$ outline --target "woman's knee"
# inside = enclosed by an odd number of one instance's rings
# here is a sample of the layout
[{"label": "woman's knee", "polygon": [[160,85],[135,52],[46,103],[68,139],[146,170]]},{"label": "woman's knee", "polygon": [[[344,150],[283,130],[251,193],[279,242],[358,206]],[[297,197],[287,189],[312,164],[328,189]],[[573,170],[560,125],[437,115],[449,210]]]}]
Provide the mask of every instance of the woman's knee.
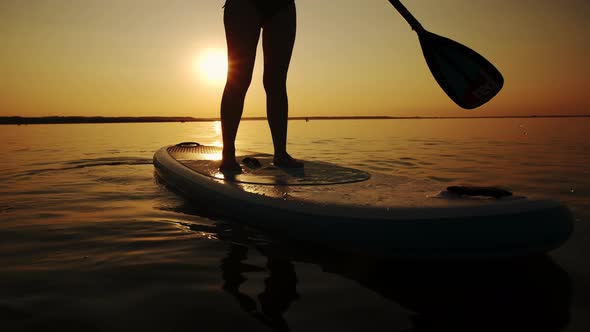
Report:
[{"label": "woman's knee", "polygon": [[277,95],[286,94],[287,89],[286,88],[286,78],[281,76],[276,76],[272,75],[264,74],[263,81],[263,85],[265,90],[267,94]]},{"label": "woman's knee", "polygon": [[252,80],[252,75],[242,74],[229,74],[225,87],[226,91],[230,91],[239,94],[245,94],[249,88]]}]

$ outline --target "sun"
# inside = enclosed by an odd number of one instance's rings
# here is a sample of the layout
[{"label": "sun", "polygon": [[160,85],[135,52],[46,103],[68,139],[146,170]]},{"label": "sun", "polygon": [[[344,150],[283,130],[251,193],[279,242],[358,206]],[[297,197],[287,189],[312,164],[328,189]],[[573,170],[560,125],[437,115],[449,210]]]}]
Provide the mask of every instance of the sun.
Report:
[{"label": "sun", "polygon": [[228,66],[226,51],[219,49],[206,49],[201,52],[197,59],[195,69],[199,78],[208,83],[214,85],[220,85],[225,83],[227,74]]}]

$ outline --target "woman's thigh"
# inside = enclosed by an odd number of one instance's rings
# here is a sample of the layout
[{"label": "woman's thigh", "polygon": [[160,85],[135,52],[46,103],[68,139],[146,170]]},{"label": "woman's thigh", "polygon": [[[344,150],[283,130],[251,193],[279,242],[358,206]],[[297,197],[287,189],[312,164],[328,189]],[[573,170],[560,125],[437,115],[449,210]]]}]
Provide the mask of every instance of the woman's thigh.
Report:
[{"label": "woman's thigh", "polygon": [[263,29],[264,72],[265,80],[267,83],[285,81],[290,62],[296,35],[296,13],[295,4],[291,3],[286,7],[282,9],[266,22]]},{"label": "woman's thigh", "polygon": [[224,23],[227,43],[229,67],[228,80],[243,79],[250,79],[254,65],[257,45],[259,40],[261,31],[259,14],[256,8],[250,0],[227,0],[224,12]]}]

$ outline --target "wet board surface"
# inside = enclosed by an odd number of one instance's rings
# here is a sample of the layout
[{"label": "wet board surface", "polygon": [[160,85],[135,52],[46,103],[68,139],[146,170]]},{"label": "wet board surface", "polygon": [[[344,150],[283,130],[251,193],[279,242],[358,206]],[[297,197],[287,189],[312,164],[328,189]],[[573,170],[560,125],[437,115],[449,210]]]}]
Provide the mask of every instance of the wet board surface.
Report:
[{"label": "wet board surface", "polygon": [[[268,154],[244,152],[238,153],[238,159],[241,163],[242,172],[229,176],[219,171],[219,158],[222,148],[209,146],[199,146],[189,147],[173,146],[168,148],[168,153],[175,159],[196,172],[213,178],[242,183],[276,186],[278,185],[299,186],[330,185],[350,183],[365,181],[370,178],[370,174],[360,170],[340,166],[328,163],[307,161],[304,168],[283,168],[275,167],[272,163],[273,156]],[[244,158],[251,158],[259,162],[260,166],[254,167],[243,164]]]},{"label": "wet board surface", "polygon": [[160,178],[192,200],[249,225],[300,240],[323,244],[333,247],[397,255],[482,255],[521,254],[545,252],[561,245],[572,231],[572,219],[570,211],[560,203],[550,199],[532,198],[517,194],[502,198],[457,196],[445,190],[446,186],[437,181],[374,173],[319,161],[305,161],[304,169],[282,169],[272,165],[272,155],[243,151],[237,152],[237,160],[241,162],[246,156],[260,161],[260,167],[242,165],[242,173],[224,174],[218,170],[221,156],[221,148],[194,144],[181,144],[161,148],[154,156],[154,162]]},{"label": "wet board surface", "polygon": [[[283,169],[272,165],[272,155],[245,151],[237,151],[236,156],[242,167],[242,174],[222,173],[219,169],[221,154],[221,147],[198,145],[200,146],[171,146],[166,148],[166,153],[178,163],[201,175],[226,184],[228,191],[237,188],[245,192],[262,196],[279,198],[285,201],[317,203],[326,206],[326,210],[355,206],[360,207],[429,207],[436,206],[484,204],[480,198],[469,201],[454,199],[441,199],[440,192],[445,186],[437,182],[421,179],[411,179],[406,177],[377,174],[373,174],[360,170],[324,162],[306,161],[304,169]],[[247,157],[256,158],[261,164],[261,168],[253,168],[243,164],[242,160]]]}]

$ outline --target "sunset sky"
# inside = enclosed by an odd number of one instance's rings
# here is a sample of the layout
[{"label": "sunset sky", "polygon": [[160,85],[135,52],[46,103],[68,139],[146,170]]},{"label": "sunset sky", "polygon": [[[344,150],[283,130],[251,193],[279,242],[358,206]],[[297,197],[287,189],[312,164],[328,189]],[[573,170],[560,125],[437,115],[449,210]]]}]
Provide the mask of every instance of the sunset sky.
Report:
[{"label": "sunset sky", "polygon": [[[590,85],[590,0],[402,0],[428,30],[460,42],[479,52],[498,67],[505,77],[505,87],[495,99],[477,110],[467,111],[456,106],[437,85],[426,66],[416,35],[386,0],[296,0],[298,12],[298,34],[289,76],[290,116],[382,115],[393,116],[469,116],[588,114]],[[176,116],[217,117],[223,84],[219,72],[225,48],[221,0],[0,0],[0,116],[47,116],[51,115],[112,116]],[[244,116],[265,116],[265,100],[262,85],[262,66],[257,65],[253,83],[247,98]]]}]

